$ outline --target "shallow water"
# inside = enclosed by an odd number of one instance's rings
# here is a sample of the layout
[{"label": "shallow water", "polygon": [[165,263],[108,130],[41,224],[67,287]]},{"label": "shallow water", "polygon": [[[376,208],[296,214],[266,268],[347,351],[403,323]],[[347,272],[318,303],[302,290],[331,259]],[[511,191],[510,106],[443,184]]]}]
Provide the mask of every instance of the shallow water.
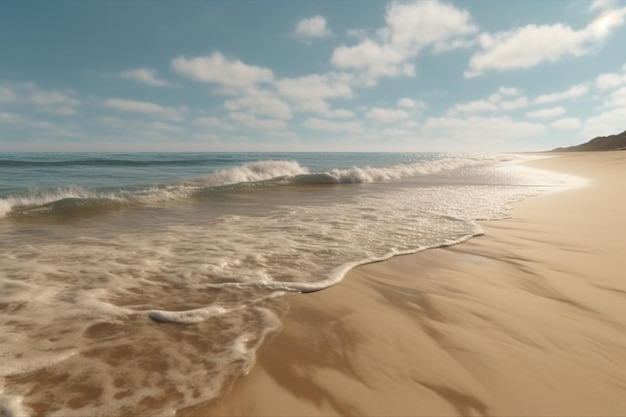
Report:
[{"label": "shallow water", "polygon": [[349,269],[359,264],[463,241],[482,232],[474,220],[506,217],[509,204],[522,198],[569,185],[569,179],[518,167],[515,156],[430,154],[0,154],[0,407],[6,414],[67,415],[172,414],[179,409],[212,400],[252,367],[256,351],[266,337],[279,329],[287,295],[320,290],[340,281]]}]

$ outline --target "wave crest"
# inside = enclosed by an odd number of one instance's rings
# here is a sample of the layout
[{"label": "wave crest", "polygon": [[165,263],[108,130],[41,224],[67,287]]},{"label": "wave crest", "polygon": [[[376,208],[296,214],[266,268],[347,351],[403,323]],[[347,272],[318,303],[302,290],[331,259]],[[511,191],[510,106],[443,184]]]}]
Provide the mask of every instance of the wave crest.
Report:
[{"label": "wave crest", "polygon": [[426,175],[467,166],[504,161],[507,158],[471,158],[458,157],[435,160],[429,160],[406,164],[400,164],[387,167],[354,167],[346,169],[335,168],[325,172],[311,172],[296,161],[290,160],[261,160],[227,168],[219,169],[198,179],[179,183],[155,185],[140,189],[101,192],[85,190],[79,187],[68,187],[50,191],[34,191],[22,196],[10,196],[0,200],[0,217],[19,215],[35,216],[42,215],[68,216],[92,214],[136,204],[152,204],[165,201],[180,200],[202,194],[211,193],[217,187],[245,185],[247,187],[261,184],[302,186],[332,184],[369,183]]},{"label": "wave crest", "polygon": [[300,166],[298,162],[294,161],[268,160],[264,161],[260,161],[248,163],[230,168],[220,169],[208,175],[202,179],[203,185],[214,186],[228,185],[232,184],[257,182],[280,178],[291,177],[310,173],[308,169]]},{"label": "wave crest", "polygon": [[419,175],[426,175],[459,168],[466,166],[476,165],[485,163],[486,159],[466,158],[449,158],[438,160],[417,162],[410,164],[400,164],[389,167],[354,167],[347,169],[333,169],[328,172],[298,175],[293,181],[298,184],[333,184],[368,183],[413,177]]}]

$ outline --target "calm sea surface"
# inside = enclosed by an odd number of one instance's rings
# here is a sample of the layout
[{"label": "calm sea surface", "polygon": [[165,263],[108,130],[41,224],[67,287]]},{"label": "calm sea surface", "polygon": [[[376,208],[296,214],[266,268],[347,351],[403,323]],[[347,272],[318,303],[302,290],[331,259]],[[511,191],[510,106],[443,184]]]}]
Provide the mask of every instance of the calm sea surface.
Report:
[{"label": "calm sea surface", "polygon": [[482,232],[475,220],[505,218],[510,202],[568,185],[566,179],[519,167],[516,156],[488,154],[376,153],[0,153],[0,415],[166,415],[213,399],[253,366],[256,351],[267,335],[279,330],[287,296],[323,289],[340,281],[348,270],[356,265],[429,248],[461,242]]}]

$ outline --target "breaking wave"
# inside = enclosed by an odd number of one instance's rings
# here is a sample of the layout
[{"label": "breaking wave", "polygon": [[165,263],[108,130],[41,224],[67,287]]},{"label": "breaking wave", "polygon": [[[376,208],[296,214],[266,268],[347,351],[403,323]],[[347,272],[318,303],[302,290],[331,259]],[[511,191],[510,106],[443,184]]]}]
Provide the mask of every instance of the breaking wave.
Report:
[{"label": "breaking wave", "polygon": [[[140,204],[151,204],[168,201],[186,199],[201,195],[226,187],[230,189],[289,185],[296,186],[365,183],[378,182],[430,174],[490,162],[505,161],[505,157],[495,157],[486,160],[484,156],[480,158],[452,158],[396,165],[388,167],[354,167],[347,169],[333,169],[323,172],[311,172],[296,161],[282,160],[263,160],[217,170],[209,174],[184,182],[146,186],[142,188],[122,189],[111,191],[88,190],[78,187],[65,187],[50,191],[31,190],[24,195],[9,196],[0,200],[0,217],[13,216],[68,216],[94,214]],[[110,163],[110,160],[92,160],[88,163]],[[56,163],[78,163],[76,160]]]}]

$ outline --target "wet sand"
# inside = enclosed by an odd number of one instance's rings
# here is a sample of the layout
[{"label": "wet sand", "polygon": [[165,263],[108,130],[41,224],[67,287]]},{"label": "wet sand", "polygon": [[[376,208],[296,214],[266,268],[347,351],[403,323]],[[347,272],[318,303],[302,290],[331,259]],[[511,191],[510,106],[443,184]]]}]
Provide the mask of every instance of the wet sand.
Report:
[{"label": "wet sand", "polygon": [[182,415],[495,415],[626,415],[626,152],[552,154],[556,157],[530,162],[526,165],[582,176],[593,180],[589,186],[528,199],[515,205],[510,219],[482,224],[486,234],[463,244],[400,257],[354,269],[339,285],[317,293],[291,296],[283,329],[260,349],[257,363],[248,375],[240,379],[229,393],[207,407],[185,410]]}]

